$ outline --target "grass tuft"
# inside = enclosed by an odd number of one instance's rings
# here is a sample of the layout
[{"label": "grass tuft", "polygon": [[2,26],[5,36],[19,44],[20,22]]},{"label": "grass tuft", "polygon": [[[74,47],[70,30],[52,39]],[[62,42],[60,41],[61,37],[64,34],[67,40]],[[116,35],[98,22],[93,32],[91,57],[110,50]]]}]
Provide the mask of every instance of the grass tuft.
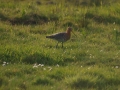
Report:
[{"label": "grass tuft", "polygon": [[43,63],[41,64],[51,65],[55,63],[55,61],[47,55],[45,55],[41,53],[35,53],[33,54],[28,56],[24,59],[21,61],[26,63],[28,64],[41,63],[39,64]]},{"label": "grass tuft", "polygon": [[52,83],[49,79],[45,78],[36,78],[38,79],[34,80],[33,85],[51,85]]}]

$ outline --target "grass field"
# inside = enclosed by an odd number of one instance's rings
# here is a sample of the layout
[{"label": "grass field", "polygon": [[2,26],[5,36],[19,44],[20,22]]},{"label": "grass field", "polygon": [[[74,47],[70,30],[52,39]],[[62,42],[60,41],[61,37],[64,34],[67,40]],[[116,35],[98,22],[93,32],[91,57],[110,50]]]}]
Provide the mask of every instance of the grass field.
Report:
[{"label": "grass field", "polygon": [[[1,0],[0,3],[0,90],[61,90],[120,90],[120,7],[120,0],[110,0],[106,1],[102,0],[59,0],[16,0]],[[74,32],[77,36],[72,35],[70,40],[64,43],[64,48],[61,48],[61,44],[57,49],[55,46],[57,42],[53,40],[46,39],[46,35],[49,35],[57,32],[61,32],[65,31],[67,27],[72,27]]]}]

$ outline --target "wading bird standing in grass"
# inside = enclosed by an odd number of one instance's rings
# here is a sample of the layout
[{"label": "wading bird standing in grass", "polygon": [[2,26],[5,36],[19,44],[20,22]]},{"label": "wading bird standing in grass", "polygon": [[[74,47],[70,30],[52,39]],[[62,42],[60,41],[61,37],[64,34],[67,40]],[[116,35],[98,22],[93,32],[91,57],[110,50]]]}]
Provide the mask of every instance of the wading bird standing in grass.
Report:
[{"label": "wading bird standing in grass", "polygon": [[[71,35],[72,29],[71,27],[68,27],[66,31],[67,32],[56,33],[45,37],[48,38],[53,39],[58,41],[57,46],[56,44],[56,49],[58,47],[58,43],[60,43],[61,41],[62,45],[62,49],[63,47],[63,43],[70,39]],[[74,33],[73,32],[73,34],[74,34]]]}]

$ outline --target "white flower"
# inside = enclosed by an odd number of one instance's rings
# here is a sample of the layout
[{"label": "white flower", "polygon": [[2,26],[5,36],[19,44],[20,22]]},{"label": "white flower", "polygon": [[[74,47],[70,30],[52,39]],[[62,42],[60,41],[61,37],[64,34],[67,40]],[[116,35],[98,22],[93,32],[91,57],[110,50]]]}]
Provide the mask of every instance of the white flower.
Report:
[{"label": "white flower", "polygon": [[116,22],[112,23],[115,24],[115,23]]},{"label": "white flower", "polygon": [[120,68],[117,66],[115,66],[115,68]]},{"label": "white flower", "polygon": [[4,64],[6,64],[5,60],[3,63]]},{"label": "white flower", "polygon": [[33,66],[33,68],[38,68],[38,65],[35,63]]},{"label": "white flower", "polygon": [[34,67],[33,65],[33,68],[37,68],[39,67],[35,65]]},{"label": "white flower", "polygon": [[50,72],[52,69],[52,67],[48,67],[49,69]]},{"label": "white flower", "polygon": [[5,66],[7,64],[2,64],[2,66]]},{"label": "white flower", "polygon": [[38,66],[41,66],[41,64],[38,64]]},{"label": "white flower", "polygon": [[89,57],[92,58],[92,56]]},{"label": "white flower", "polygon": [[48,70],[51,71],[53,69],[51,68]]},{"label": "white flower", "polygon": [[46,70],[46,68],[43,68],[43,70]]},{"label": "white flower", "polygon": [[43,65],[45,64],[41,64],[41,67],[45,66]]},{"label": "white flower", "polygon": [[59,67],[58,63],[56,66]]},{"label": "white flower", "polygon": [[91,67],[88,67],[89,70]]}]

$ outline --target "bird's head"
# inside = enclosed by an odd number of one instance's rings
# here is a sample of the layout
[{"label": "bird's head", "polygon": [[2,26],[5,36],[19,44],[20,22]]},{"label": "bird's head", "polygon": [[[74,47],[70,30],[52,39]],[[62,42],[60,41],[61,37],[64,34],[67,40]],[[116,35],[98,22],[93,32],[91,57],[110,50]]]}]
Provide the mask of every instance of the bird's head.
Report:
[{"label": "bird's head", "polygon": [[71,33],[72,29],[73,28],[69,27],[67,29],[67,33]]},{"label": "bird's head", "polygon": [[74,32],[73,32],[71,27],[68,27],[67,29],[67,33],[69,33],[70,35],[71,32],[76,36]]}]

